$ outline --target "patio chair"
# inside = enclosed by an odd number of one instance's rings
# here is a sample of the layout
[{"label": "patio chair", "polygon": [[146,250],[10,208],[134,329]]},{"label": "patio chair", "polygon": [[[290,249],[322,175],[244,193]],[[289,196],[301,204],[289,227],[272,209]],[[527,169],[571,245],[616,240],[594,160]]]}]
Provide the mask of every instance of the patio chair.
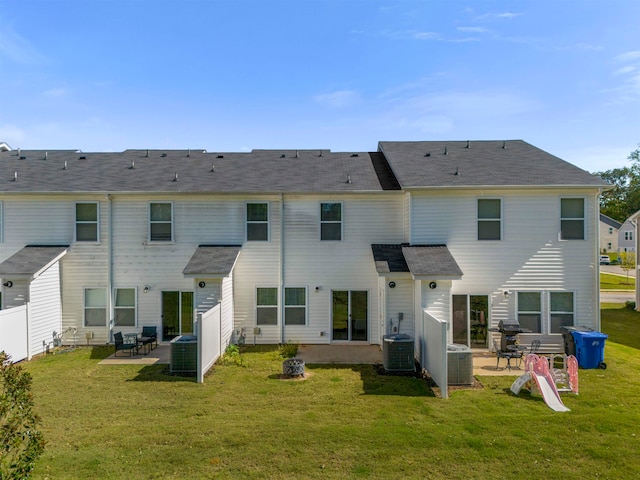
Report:
[{"label": "patio chair", "polygon": [[156,326],[143,326],[142,332],[138,342],[144,346],[142,347],[149,347],[148,354],[153,348],[154,341],[157,348],[158,345],[157,334]]},{"label": "patio chair", "polygon": [[528,353],[536,354],[540,348],[541,344],[541,341],[537,339],[532,341]]},{"label": "patio chair", "polygon": [[134,350],[137,354],[137,343],[124,343],[123,336],[121,332],[114,333],[115,352],[115,356],[118,356],[118,351],[129,351],[129,356],[133,356]]},{"label": "patio chair", "polygon": [[505,358],[507,360],[507,364],[506,368],[511,371],[511,359],[515,358],[518,359],[522,358],[522,354],[517,351],[504,351],[499,348],[496,340],[494,338],[493,343],[497,358],[497,362],[496,369],[499,368],[499,363],[501,358]]}]

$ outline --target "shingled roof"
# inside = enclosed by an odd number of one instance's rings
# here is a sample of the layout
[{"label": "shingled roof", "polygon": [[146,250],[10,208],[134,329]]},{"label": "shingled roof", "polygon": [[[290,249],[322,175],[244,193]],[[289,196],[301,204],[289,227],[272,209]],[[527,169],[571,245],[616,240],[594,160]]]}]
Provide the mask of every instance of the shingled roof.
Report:
[{"label": "shingled roof", "polygon": [[29,150],[0,152],[0,191],[13,192],[192,192],[247,193],[372,192],[385,190],[390,182],[385,176],[376,174],[379,162],[378,153],[374,154],[376,166],[369,152],[331,152],[327,150],[255,150],[245,153],[211,153],[193,149],[189,150],[128,150],[118,153],[87,153],[71,150],[57,151]]},{"label": "shingled roof", "polygon": [[7,259],[0,264],[0,276],[5,278],[10,277],[25,277],[32,276],[44,269],[67,253],[68,245],[28,245],[23,248]]},{"label": "shingled roof", "polygon": [[608,185],[602,179],[521,140],[504,141],[445,141],[379,142],[379,149],[385,156],[394,174],[403,188],[436,187],[467,187],[490,186],[502,187],[515,186],[575,186],[604,187]]}]

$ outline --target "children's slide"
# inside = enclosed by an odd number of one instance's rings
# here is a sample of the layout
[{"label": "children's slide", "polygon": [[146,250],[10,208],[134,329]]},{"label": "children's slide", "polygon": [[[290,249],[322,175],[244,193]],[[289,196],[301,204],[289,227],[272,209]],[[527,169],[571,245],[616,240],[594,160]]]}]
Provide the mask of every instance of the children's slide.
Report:
[{"label": "children's slide", "polygon": [[[571,411],[563,404],[553,378],[549,370],[548,360],[544,357],[539,357],[532,355],[527,356],[526,366],[527,372],[515,381],[511,387],[511,391],[517,395],[524,384],[532,379],[538,388],[546,404],[553,410],[559,412]],[[576,393],[577,391],[577,370],[574,374],[575,378]]]}]

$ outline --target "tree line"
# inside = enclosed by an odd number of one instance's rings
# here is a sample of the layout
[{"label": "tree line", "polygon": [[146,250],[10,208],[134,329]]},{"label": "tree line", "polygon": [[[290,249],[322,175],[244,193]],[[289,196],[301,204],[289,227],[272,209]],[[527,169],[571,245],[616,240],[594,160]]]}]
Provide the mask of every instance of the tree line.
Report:
[{"label": "tree line", "polygon": [[610,170],[594,173],[613,186],[613,187],[607,190],[603,191],[600,197],[600,212],[622,223],[632,214],[640,210],[640,147],[629,154],[628,158],[632,163],[629,167],[615,168]]}]

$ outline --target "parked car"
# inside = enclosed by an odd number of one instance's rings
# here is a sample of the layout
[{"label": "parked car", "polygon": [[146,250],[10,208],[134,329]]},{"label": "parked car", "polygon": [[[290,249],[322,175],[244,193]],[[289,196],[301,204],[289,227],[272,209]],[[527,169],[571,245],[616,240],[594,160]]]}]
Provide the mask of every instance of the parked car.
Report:
[{"label": "parked car", "polygon": [[602,265],[609,265],[610,263],[610,259],[608,255],[600,255],[599,263]]}]

